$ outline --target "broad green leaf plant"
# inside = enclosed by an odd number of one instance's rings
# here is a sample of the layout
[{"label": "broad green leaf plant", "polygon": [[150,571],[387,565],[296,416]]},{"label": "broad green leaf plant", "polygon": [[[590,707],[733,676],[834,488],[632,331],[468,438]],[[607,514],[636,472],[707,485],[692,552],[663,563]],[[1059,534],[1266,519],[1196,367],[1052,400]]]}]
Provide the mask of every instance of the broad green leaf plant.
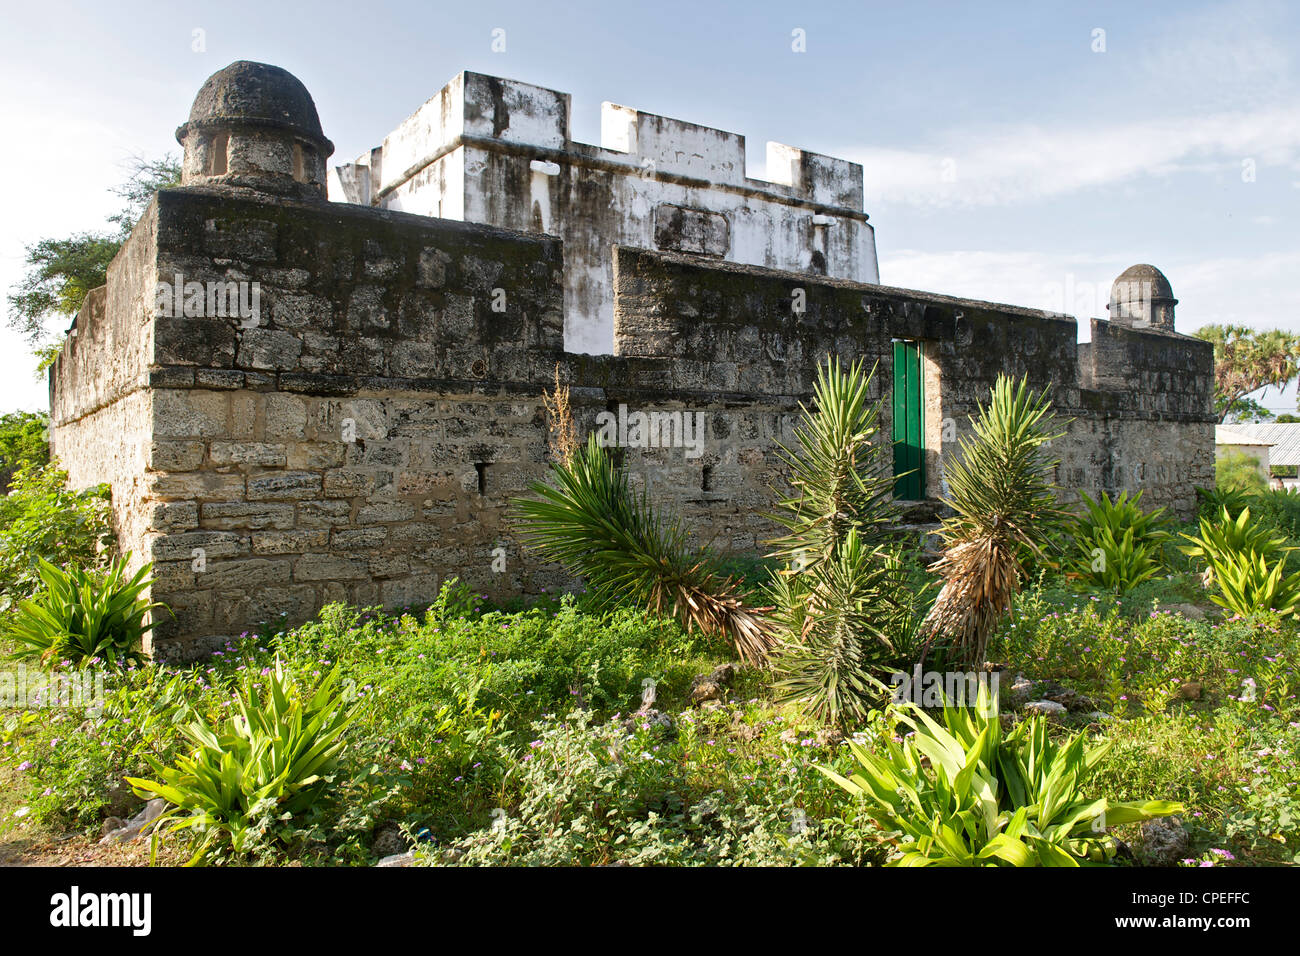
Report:
[{"label": "broad green leaf plant", "polygon": [[1004,737],[996,711],[996,702],[982,685],[974,710],[945,704],[942,724],[913,704],[901,703],[893,716],[912,731],[899,744],[888,734],[883,735],[884,753],[875,754],[857,742],[848,744],[861,770],[845,778],[827,766],[818,768],[849,793],[861,797],[863,811],[894,839],[897,853],[888,866],[1074,866],[1104,864],[1114,857],[1116,843],[1105,833],[1108,827],[1179,813],[1183,806],[1168,801],[1117,802],[1085,795],[1088,780],[1110,745],[1088,746],[1080,733],[1059,743],[1050,739],[1044,717],[1027,719]]},{"label": "broad green leaf plant", "polygon": [[336,667],[311,688],[300,687],[278,660],[273,671],[245,677],[232,714],[217,722],[198,715],[178,728],[194,749],[187,755],[178,757],[174,766],[166,766],[151,756],[145,758],[158,779],[125,778],[143,799],[163,798],[169,805],[154,826],[154,848],[164,824],[169,832],[192,830],[199,845],[188,866],[204,862],[213,851],[227,850],[239,856],[256,850],[264,840],[292,838],[305,813],[325,794],[347,743],[343,736],[358,712],[349,692],[340,686],[340,672]]}]

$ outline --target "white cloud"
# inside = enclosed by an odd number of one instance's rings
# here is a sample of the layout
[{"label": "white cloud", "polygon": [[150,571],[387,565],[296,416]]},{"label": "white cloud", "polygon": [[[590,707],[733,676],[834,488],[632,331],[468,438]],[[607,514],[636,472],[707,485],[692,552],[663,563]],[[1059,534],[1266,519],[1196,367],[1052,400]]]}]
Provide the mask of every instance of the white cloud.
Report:
[{"label": "white cloud", "polygon": [[948,146],[919,150],[866,147],[846,149],[847,157],[863,165],[867,202],[889,202],[923,206],[983,206],[1050,199],[1089,188],[1118,184],[1144,177],[1196,172],[1240,177],[1243,161],[1252,159],[1258,172],[1273,166],[1300,168],[1300,109],[1278,107],[1249,112],[1224,112],[1213,116],[1113,122],[1106,115],[1056,127],[1031,124],[977,132],[953,131],[940,138]]},{"label": "white cloud", "polygon": [[[1086,338],[1089,317],[1105,318],[1110,286],[1117,275],[1136,260],[1079,255],[1055,255],[1034,251],[989,252],[958,250],[935,252],[904,250],[881,258],[881,279],[887,285],[1062,312],[1076,317]],[[1177,309],[1179,331],[1188,332],[1208,323],[1234,323],[1262,327],[1280,327],[1300,331],[1300,286],[1294,279],[1300,272],[1300,249],[1247,257],[1230,257],[1157,263],[1167,273],[1179,302]]]}]

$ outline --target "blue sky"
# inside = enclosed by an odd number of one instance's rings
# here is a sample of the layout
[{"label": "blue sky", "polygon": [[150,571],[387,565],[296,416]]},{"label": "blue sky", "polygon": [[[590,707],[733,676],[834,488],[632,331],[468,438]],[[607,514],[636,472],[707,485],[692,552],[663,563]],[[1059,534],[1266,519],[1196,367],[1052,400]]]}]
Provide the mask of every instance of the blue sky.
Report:
[{"label": "blue sky", "polygon": [[[0,46],[0,98],[5,134],[0,173],[8,188],[0,230],[0,282],[6,291],[18,280],[24,244],[98,226],[119,205],[108,189],[122,180],[128,158],[179,151],[173,135],[204,78],[237,58],[272,62],[293,71],[312,92],[339,162],[369,149],[462,68],[493,73],[573,93],[574,137],[599,142],[599,104],[605,100],[742,133],[749,143],[750,175],[761,175],[767,139],[863,162],[867,211],[875,227],[883,283],[1065,311],[1082,318],[1103,314],[1109,282],[1129,264],[1149,261],[1166,271],[1176,291],[1181,332],[1215,321],[1300,329],[1300,82],[1300,9],[1270,0],[1218,3],[674,3],[337,3],[227,3],[31,3],[7,10]],[[0,342],[0,409],[45,407],[46,385],[33,379],[24,344],[6,329]],[[1295,404],[1273,390],[1264,401],[1285,411]],[[495,28],[505,29],[505,53],[491,51]],[[806,35],[806,53],[791,50],[794,30]],[[193,50],[195,30],[203,31],[204,51]]]}]

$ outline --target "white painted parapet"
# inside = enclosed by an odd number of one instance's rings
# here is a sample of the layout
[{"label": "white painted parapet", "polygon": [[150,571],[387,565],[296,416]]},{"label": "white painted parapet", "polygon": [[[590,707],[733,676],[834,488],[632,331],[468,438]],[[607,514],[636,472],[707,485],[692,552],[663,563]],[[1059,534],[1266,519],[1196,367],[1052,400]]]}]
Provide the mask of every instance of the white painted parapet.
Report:
[{"label": "white painted parapet", "polygon": [[506,79],[464,71],[386,137],[382,146],[330,173],[330,199],[414,213],[552,234],[564,239],[566,349],[576,352],[608,353],[613,350],[613,245],[676,251],[741,263],[872,283],[879,282],[874,235],[863,208],[862,168],[854,163],[776,143],[767,143],[765,180],[747,177],[744,136],[608,103],[602,104],[600,146],[575,142],[570,136],[570,95]]}]

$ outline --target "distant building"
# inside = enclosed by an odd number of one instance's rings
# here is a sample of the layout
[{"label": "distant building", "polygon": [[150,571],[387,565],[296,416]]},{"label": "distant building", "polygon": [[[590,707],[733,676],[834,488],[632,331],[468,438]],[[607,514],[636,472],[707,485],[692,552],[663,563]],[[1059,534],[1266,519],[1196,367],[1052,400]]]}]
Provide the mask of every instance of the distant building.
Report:
[{"label": "distant building", "polygon": [[1216,426],[1215,432],[1216,454],[1216,462],[1232,454],[1243,454],[1255,460],[1261,477],[1266,481],[1270,481],[1270,457],[1271,443],[1239,430],[1237,426]]},{"label": "distant building", "polygon": [[1300,469],[1300,423],[1265,423],[1261,424],[1237,424],[1216,427],[1216,457],[1221,455],[1226,442],[1219,435],[1227,431],[1233,438],[1231,445],[1246,450],[1250,448],[1256,449],[1252,454],[1262,453],[1266,473],[1271,476],[1274,472],[1283,471],[1287,473],[1281,477],[1282,484],[1288,488],[1300,487],[1300,479],[1290,473]]}]

